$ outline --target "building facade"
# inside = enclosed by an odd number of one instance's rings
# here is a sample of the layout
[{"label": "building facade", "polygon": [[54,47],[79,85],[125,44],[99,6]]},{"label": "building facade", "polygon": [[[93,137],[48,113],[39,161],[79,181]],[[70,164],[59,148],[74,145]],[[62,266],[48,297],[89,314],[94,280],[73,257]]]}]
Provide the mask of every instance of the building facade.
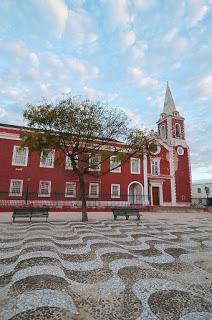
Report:
[{"label": "building facade", "polygon": [[[114,169],[117,163],[115,157],[111,157],[105,165],[104,170],[110,169],[108,173],[99,178],[87,174],[86,179],[87,206],[101,208],[106,207],[134,205],[139,206],[191,206],[191,178],[189,152],[185,137],[184,119],[176,109],[168,83],[167,85],[163,111],[157,123],[158,129],[154,136],[154,141],[150,154],[133,157],[119,168]],[[60,165],[55,165],[55,159],[63,156],[59,150],[47,150],[44,158],[38,153],[29,154],[28,148],[20,149],[20,131],[22,127],[12,125],[0,124],[0,153],[1,157],[0,174],[0,211],[10,210],[14,207],[30,204],[34,206],[41,206],[45,205],[57,210],[69,210],[80,207],[79,190],[79,182],[71,167],[69,160],[64,158]]]},{"label": "building facade", "polygon": [[205,206],[208,205],[212,206],[212,182],[206,182],[204,183],[193,183],[192,186],[192,204],[195,205]]}]

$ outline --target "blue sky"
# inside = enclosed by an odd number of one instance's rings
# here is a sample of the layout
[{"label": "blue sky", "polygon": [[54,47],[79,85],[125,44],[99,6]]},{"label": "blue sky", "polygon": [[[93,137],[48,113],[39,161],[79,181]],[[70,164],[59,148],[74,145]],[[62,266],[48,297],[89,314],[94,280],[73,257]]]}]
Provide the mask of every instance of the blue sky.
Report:
[{"label": "blue sky", "polygon": [[53,101],[66,94],[86,96],[91,99],[103,101],[112,106],[118,106],[124,109],[135,125],[139,127],[156,128],[155,124],[162,110],[166,83],[168,79],[177,108],[185,118],[187,140],[191,150],[192,170],[193,179],[212,178],[212,114],[211,110],[212,98],[212,70],[211,66],[212,48],[212,0],[46,0],[0,0],[0,122],[14,124],[23,124],[22,113],[27,103],[38,103],[44,96]]}]

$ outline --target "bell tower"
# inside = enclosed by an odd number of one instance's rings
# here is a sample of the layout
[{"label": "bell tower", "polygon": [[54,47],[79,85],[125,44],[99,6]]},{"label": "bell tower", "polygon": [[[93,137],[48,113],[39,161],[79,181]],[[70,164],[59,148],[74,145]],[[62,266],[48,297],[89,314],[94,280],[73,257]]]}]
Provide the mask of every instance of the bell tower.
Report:
[{"label": "bell tower", "polygon": [[166,143],[173,146],[173,145],[177,145],[179,144],[179,140],[181,140],[181,144],[185,139],[184,130],[184,119],[176,109],[174,101],[171,92],[168,82],[167,82],[165,98],[164,103],[163,112],[161,113],[159,121],[157,122],[158,126],[158,131],[161,139],[166,141]]},{"label": "bell tower", "polygon": [[177,110],[174,102],[168,82],[167,83],[164,104],[163,110],[157,123],[158,127],[159,138],[166,144],[169,150],[170,176],[170,180],[171,202],[172,206],[187,206],[191,204],[191,179],[190,160],[189,149],[185,139],[184,119]]}]

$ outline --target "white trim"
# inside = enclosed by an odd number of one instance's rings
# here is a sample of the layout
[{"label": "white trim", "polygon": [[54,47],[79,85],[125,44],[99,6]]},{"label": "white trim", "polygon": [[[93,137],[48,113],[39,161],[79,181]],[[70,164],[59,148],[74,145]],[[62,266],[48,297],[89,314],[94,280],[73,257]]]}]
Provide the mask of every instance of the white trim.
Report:
[{"label": "white trim", "polygon": [[[39,188],[38,197],[50,197],[51,195],[51,181],[45,180],[40,180],[39,184]],[[44,183],[42,182],[48,183],[48,194],[41,194],[41,183]]]},{"label": "white trim", "polygon": [[[130,173],[133,174],[140,174],[140,170],[141,172],[140,167],[140,158],[132,158],[134,157],[130,158]],[[132,170],[132,166],[133,168],[132,163],[134,160],[138,161],[138,172]]]},{"label": "white trim", "polygon": [[[13,148],[12,163],[13,166],[27,166],[28,162],[28,157],[29,151],[28,147],[25,147],[21,148],[21,146],[19,145],[14,145]],[[17,150],[18,149],[25,149],[26,151],[25,163],[23,164],[19,164],[15,163],[16,156]]]},{"label": "white trim", "polygon": [[128,201],[130,204],[130,195],[131,197],[130,192],[130,186],[134,184],[138,184],[141,188],[141,196],[145,195],[144,194],[143,190],[144,191],[143,185],[139,182],[137,181],[132,181],[132,182],[128,184]]},{"label": "white trim", "polygon": [[2,132],[0,132],[0,139],[14,140],[19,141],[21,140],[19,134],[13,134]]},{"label": "white trim", "polygon": [[151,200],[151,204],[153,207],[153,200],[152,187],[159,187],[159,206],[163,206],[163,183],[158,181],[150,181],[150,186]]},{"label": "white trim", "polygon": [[144,174],[143,172],[144,176],[144,195],[146,199],[146,203],[147,205],[149,204],[148,195],[148,182],[147,167],[147,156],[148,155],[144,154],[143,159],[143,168]]},{"label": "white trim", "polygon": [[41,153],[40,160],[40,167],[43,168],[54,168],[55,154],[55,150],[53,149],[45,149],[44,151],[51,151],[52,153],[52,165],[50,166],[44,166],[42,160],[43,154],[43,150]]},{"label": "white trim", "polygon": [[175,206],[176,204],[176,186],[175,175],[175,171],[174,154],[174,150],[172,147],[172,149],[169,153],[170,170],[171,182],[171,198],[172,206]]},{"label": "white trim", "polygon": [[[99,196],[99,183],[89,183],[89,197],[92,198],[98,198]],[[92,185],[98,186],[97,187],[97,194],[96,195],[92,195],[91,193],[91,189]]]},{"label": "white trim", "polygon": [[[65,183],[65,197],[68,198],[68,197],[71,198],[75,198],[76,196],[77,183],[75,182],[71,182],[69,181]],[[70,184],[74,186],[74,194],[72,195],[68,195],[67,192],[67,185]]]},{"label": "white trim", "polygon": [[[23,190],[23,180],[21,179],[11,179],[10,182],[9,196],[16,196],[14,197],[18,196],[22,196]],[[13,182],[21,182],[20,187],[20,193],[12,193],[12,190]]]},{"label": "white trim", "polygon": [[[120,198],[120,184],[111,184],[111,198]],[[118,195],[116,196],[117,195],[113,195],[113,187],[115,187],[113,186],[118,187]]]},{"label": "white trim", "polygon": [[[180,123],[177,123],[176,121],[175,126],[175,135],[174,135],[176,139],[180,138],[178,139],[182,138],[182,132]],[[178,124],[179,128],[179,136],[176,135],[176,128]]]},{"label": "white trim", "polygon": [[[112,162],[112,158],[116,158],[117,159],[118,157],[114,155],[112,156],[110,156],[110,172],[115,173],[121,173],[121,165],[115,169],[114,170],[111,166]],[[118,163],[116,164],[121,164],[121,161],[120,160],[116,162]]]},{"label": "white trim", "polygon": [[[158,158],[150,157],[150,161],[151,171],[151,175],[156,177],[160,176],[160,162],[161,158],[156,157]],[[153,161],[157,162],[158,174],[156,175],[157,174],[153,174],[153,162],[152,164]]]}]

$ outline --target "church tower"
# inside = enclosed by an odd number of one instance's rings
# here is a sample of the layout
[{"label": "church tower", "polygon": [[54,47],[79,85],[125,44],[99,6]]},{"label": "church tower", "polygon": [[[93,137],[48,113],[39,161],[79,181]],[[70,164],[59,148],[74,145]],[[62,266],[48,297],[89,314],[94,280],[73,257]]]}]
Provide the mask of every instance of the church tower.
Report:
[{"label": "church tower", "polygon": [[177,110],[171,92],[168,82],[167,83],[164,104],[163,110],[157,123],[158,127],[158,131],[160,139],[165,143],[169,149],[170,174],[171,178],[171,202],[172,206],[179,206],[190,205],[191,201],[191,179],[190,162],[189,149],[185,137],[184,119]]},{"label": "church tower", "polygon": [[168,82],[167,83],[166,92],[165,97],[163,111],[160,116],[160,118],[158,122],[157,121],[158,127],[158,129],[161,139],[166,141],[168,145],[177,145],[179,144],[179,140],[181,140],[180,142],[184,144],[186,144],[182,142],[185,141],[184,126],[184,119],[179,113],[176,109],[174,101],[171,92]]}]

